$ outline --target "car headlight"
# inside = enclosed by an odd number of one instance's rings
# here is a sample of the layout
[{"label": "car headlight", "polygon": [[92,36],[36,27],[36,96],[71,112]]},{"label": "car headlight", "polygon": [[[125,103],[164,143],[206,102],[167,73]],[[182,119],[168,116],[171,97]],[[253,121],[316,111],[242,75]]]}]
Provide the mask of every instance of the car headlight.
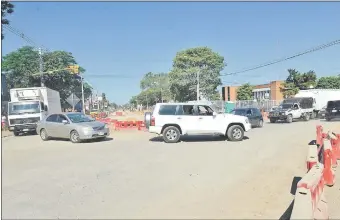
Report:
[{"label": "car headlight", "polygon": [[85,127],[82,129],[84,133],[89,133],[93,131],[93,128],[91,127]]},{"label": "car headlight", "polygon": [[248,125],[249,122],[248,117],[246,120],[245,118],[245,121]]}]

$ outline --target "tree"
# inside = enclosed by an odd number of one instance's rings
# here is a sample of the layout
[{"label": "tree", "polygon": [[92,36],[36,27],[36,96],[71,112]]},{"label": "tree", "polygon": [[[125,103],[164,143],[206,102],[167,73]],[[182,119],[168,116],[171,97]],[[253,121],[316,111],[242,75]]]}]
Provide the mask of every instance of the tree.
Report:
[{"label": "tree", "polygon": [[164,101],[164,100],[168,101],[171,99],[170,95],[169,78],[168,74],[164,73],[154,73],[150,72],[146,74],[145,74],[143,78],[140,83],[140,88],[143,90],[149,90],[149,93],[156,93],[151,96],[157,97],[158,101]]},{"label": "tree", "polygon": [[[76,61],[72,54],[64,51],[55,51],[51,52],[43,53],[43,80],[46,87],[59,91],[61,99],[62,106],[68,105],[66,99],[74,92],[80,99],[81,95],[81,83],[75,76],[65,69],[67,66],[76,64]],[[8,88],[33,87],[40,86],[41,78],[39,72],[39,53],[32,47],[27,46],[21,48],[16,51],[10,53],[3,57],[2,68],[6,73],[6,79],[8,83]],[[92,92],[92,88],[86,83],[84,83],[84,94],[85,98],[89,97]],[[81,73],[85,72],[85,69],[80,67],[79,70]]]},{"label": "tree", "polygon": [[211,49],[207,47],[197,47],[178,52],[175,57],[173,61],[173,70],[169,73],[170,91],[173,98],[178,101],[185,101],[196,100],[196,95],[197,75],[199,72],[200,97],[203,98],[211,99],[216,96],[216,90],[219,85],[221,85],[220,73],[226,65],[224,62],[224,57],[215,52]]},{"label": "tree", "polygon": [[242,85],[237,89],[237,100],[252,100],[253,98],[252,92],[254,88],[254,86],[250,85],[251,84],[247,83]]},{"label": "tree", "polygon": [[317,83],[316,88],[323,89],[340,89],[340,75],[336,76],[332,76],[324,77],[319,78],[318,82]]},{"label": "tree", "polygon": [[309,71],[305,73],[301,73],[297,71],[294,69],[288,69],[289,74],[287,78],[283,84],[282,87],[284,97],[289,97],[293,96],[299,92],[299,90],[304,89],[314,88],[316,86],[316,82],[317,78],[315,72],[313,71]]},{"label": "tree", "polygon": [[[3,25],[7,25],[9,24],[9,20],[5,18],[8,14],[10,14],[14,12],[14,5],[10,3],[7,1],[1,1],[1,24]],[[2,34],[3,32],[1,33],[1,37],[2,41],[4,39],[4,35]],[[2,31],[2,26],[1,29]]]}]

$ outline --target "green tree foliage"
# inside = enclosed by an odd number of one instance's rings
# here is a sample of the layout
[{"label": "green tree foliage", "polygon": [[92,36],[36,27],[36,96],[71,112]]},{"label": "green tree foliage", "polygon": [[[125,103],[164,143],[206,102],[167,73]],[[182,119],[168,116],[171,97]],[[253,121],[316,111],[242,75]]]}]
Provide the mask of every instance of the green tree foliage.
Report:
[{"label": "green tree foliage", "polygon": [[[67,105],[66,99],[74,92],[80,99],[81,95],[81,82],[74,77],[70,72],[64,69],[68,66],[76,63],[76,61],[72,54],[64,51],[55,51],[51,52],[43,53],[43,79],[45,86],[60,92],[61,101],[63,106]],[[9,89],[12,88],[20,88],[40,86],[39,61],[39,54],[33,47],[25,46],[3,57],[2,70],[6,72],[6,77]],[[93,89],[86,83],[84,83],[84,95],[87,99],[91,94]],[[85,72],[84,68],[78,68],[81,73]]]},{"label": "green tree foliage", "polygon": [[253,86],[248,83],[241,85],[237,90],[237,100],[253,100],[253,97],[252,92],[254,88],[254,86]]},{"label": "green tree foliage", "polygon": [[216,95],[216,90],[219,85],[221,85],[220,73],[226,65],[224,62],[224,57],[215,52],[211,49],[207,47],[197,47],[178,52],[175,57],[173,61],[173,70],[169,73],[170,91],[173,98],[177,101],[185,101],[196,100],[196,96],[197,74],[199,71],[200,90],[201,96],[208,99],[213,99]]},{"label": "green tree foliage", "polygon": [[313,87],[313,89],[316,85],[317,77],[314,71],[309,71],[305,73],[301,73],[297,71],[294,69],[288,69],[289,74],[287,78],[283,84],[282,87],[284,97],[289,97],[293,96],[298,93],[300,89],[307,89]]},{"label": "green tree foliage", "polygon": [[323,89],[340,89],[340,75],[336,76],[332,76],[324,77],[319,78],[318,82],[317,83],[316,88]]},{"label": "green tree foliage", "polygon": [[[14,5],[10,3],[7,1],[1,1],[1,23],[2,25],[6,25],[9,24],[9,20],[7,19],[6,18],[7,15],[12,13],[14,12],[13,8],[14,10]],[[4,36],[1,32],[1,39],[4,39]],[[1,29],[2,31],[2,28]]]},{"label": "green tree foliage", "polygon": [[148,90],[148,93],[153,97],[155,97],[156,101],[169,101],[170,99],[169,79],[168,74],[164,73],[155,73],[149,72],[144,76],[140,83],[140,88],[143,90]]}]

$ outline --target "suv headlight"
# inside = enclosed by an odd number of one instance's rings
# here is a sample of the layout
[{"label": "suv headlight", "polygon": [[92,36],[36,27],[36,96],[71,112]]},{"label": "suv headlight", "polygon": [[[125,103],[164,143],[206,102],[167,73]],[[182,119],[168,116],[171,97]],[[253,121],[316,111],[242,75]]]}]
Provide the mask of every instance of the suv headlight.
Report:
[{"label": "suv headlight", "polygon": [[245,120],[245,121],[248,125],[249,123],[249,121],[247,117]]}]

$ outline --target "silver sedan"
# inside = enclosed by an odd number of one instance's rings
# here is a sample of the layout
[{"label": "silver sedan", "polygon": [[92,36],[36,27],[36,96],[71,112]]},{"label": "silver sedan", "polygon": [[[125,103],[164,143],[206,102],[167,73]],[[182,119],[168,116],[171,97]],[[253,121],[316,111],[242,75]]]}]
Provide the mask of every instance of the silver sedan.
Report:
[{"label": "silver sedan", "polygon": [[51,114],[37,124],[37,132],[40,136],[43,141],[49,140],[51,138],[65,138],[69,139],[74,143],[78,143],[83,140],[92,139],[105,139],[109,134],[109,129],[105,123],[99,122],[82,113],[71,112],[67,113]]}]

